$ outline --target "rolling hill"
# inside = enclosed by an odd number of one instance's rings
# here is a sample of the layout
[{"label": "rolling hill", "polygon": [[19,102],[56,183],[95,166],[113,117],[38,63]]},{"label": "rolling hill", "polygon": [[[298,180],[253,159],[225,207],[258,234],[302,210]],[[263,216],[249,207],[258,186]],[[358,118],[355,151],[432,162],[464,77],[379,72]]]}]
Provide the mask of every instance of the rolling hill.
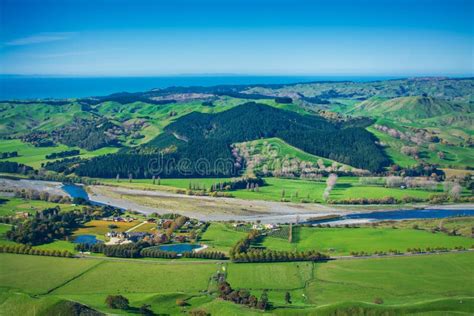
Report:
[{"label": "rolling hill", "polygon": [[474,105],[471,103],[464,103],[449,101],[442,99],[426,96],[408,96],[389,99],[380,97],[374,97],[360,103],[345,112],[346,114],[359,116],[382,117],[386,119],[390,119],[404,123],[423,122],[428,125],[435,125],[439,124],[446,125],[456,125],[460,127],[469,127],[473,125],[474,121]]},{"label": "rolling hill", "polygon": [[[160,163],[161,177],[212,176],[227,176],[237,174],[242,167],[237,154],[231,150],[231,144],[265,138],[278,137],[293,146],[308,153],[327,158],[363,169],[379,171],[390,163],[377,143],[375,137],[363,127],[352,127],[350,123],[335,123],[315,115],[303,115],[290,111],[283,110],[262,104],[250,102],[232,108],[226,111],[213,114],[193,112],[178,119],[164,128],[164,132],[143,146],[116,154],[94,159],[80,165],[76,170],[79,175],[97,177],[114,177],[118,174],[125,177],[131,172],[135,178],[150,176],[149,166],[154,160],[159,159],[155,164]],[[200,167],[206,168],[205,172],[201,174]]]}]

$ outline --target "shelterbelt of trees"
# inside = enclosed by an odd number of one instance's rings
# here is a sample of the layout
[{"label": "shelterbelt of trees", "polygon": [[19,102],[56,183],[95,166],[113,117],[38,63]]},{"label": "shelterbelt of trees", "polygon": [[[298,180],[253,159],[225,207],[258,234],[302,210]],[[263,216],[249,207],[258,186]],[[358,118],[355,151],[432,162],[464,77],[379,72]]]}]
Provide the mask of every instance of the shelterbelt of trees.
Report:
[{"label": "shelterbelt of trees", "polygon": [[225,111],[214,114],[207,114],[194,112],[182,117],[166,127],[164,132],[144,146],[134,149],[123,150],[119,153],[95,158],[78,164],[74,171],[81,176],[113,178],[119,175],[123,177],[148,178],[153,174],[165,177],[231,176],[237,174],[244,166],[244,162],[230,146],[235,143],[263,138],[278,137],[293,146],[312,154],[328,158],[349,165],[375,172],[382,170],[391,163],[377,143],[375,137],[358,122],[354,125],[350,121],[336,123],[319,116],[304,115],[253,102],[249,102]]}]

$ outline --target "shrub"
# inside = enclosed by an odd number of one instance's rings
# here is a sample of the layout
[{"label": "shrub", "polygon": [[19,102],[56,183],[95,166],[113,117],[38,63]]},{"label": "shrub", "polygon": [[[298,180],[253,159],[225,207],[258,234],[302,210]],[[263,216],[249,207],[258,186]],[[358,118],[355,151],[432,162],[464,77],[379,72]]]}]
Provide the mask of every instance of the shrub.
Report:
[{"label": "shrub", "polygon": [[129,302],[127,298],[121,295],[108,295],[105,301],[107,305],[109,308],[126,310],[127,309],[129,308]]},{"label": "shrub", "polygon": [[184,307],[182,306],[186,306],[188,305],[185,300],[181,299],[177,299],[176,301],[176,305],[179,306]]}]

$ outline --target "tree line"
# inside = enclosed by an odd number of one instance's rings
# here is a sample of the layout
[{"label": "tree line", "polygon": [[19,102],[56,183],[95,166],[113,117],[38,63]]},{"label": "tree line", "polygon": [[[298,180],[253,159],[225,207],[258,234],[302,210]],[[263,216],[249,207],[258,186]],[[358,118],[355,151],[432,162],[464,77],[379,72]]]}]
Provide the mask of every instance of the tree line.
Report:
[{"label": "tree line", "polygon": [[241,289],[237,290],[233,289],[229,283],[225,281],[218,283],[218,293],[220,298],[238,304],[245,305],[251,308],[255,308],[263,310],[267,310],[270,306],[268,295],[266,291],[264,291],[259,299],[255,296],[250,294],[248,290]]},{"label": "tree line", "polygon": [[276,251],[268,249],[259,249],[251,248],[251,244],[255,242],[262,237],[257,230],[252,230],[246,237],[240,240],[233,246],[229,252],[230,258],[233,262],[239,263],[258,262],[281,262],[304,261],[320,261],[329,259],[329,256],[326,255],[313,250],[301,252],[295,251]]},{"label": "tree line", "polygon": [[4,152],[0,153],[0,159],[2,159],[18,157],[18,153],[17,151],[14,151],[10,152]]},{"label": "tree line", "polygon": [[220,252],[185,252],[180,256],[177,252],[159,250],[159,247],[153,246],[147,242],[137,242],[139,243],[134,243],[119,245],[105,245],[104,243],[88,244],[83,243],[76,245],[75,250],[82,252],[86,252],[101,253],[108,257],[131,258],[142,258],[146,257],[153,258],[176,259],[183,258],[192,258],[209,259],[220,260],[225,259],[225,255]]},{"label": "tree line", "polygon": [[66,150],[68,151],[63,151],[49,154],[44,157],[47,159],[52,159],[61,158],[78,155],[80,154],[80,150]]},{"label": "tree line", "polygon": [[36,213],[33,217],[26,220],[13,226],[11,230],[6,233],[7,239],[16,242],[32,246],[49,243],[56,239],[60,239],[71,234],[72,230],[91,220],[118,214],[122,211],[108,206],[98,207],[83,207],[82,210],[75,210],[66,212],[62,212],[59,206],[45,209]]},{"label": "tree line", "polygon": [[0,164],[0,172],[11,173],[27,174],[29,172],[34,170],[30,167],[20,163],[8,161],[1,161]]},{"label": "tree line", "polygon": [[75,256],[67,250],[61,251],[57,250],[41,249],[34,249],[29,246],[25,245],[0,245],[0,253],[8,253],[19,254],[32,255],[43,256],[66,257],[71,258]]}]

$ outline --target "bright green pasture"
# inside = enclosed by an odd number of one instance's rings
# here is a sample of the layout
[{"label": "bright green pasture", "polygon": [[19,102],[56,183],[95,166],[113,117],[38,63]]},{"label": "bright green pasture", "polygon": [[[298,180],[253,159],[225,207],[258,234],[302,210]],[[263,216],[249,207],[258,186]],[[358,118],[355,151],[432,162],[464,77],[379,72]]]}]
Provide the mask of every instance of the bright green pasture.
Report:
[{"label": "bright green pasture", "polygon": [[67,211],[78,208],[69,204],[60,204],[37,200],[25,200],[20,198],[12,197],[1,197],[7,201],[0,203],[0,216],[4,216],[13,215],[17,212],[27,212],[31,214],[36,213],[37,211],[58,206],[63,210]]},{"label": "bright green pasture", "polygon": [[101,261],[38,256],[10,254],[2,254],[0,256],[1,267],[0,272],[0,281],[1,287],[14,289],[18,289],[29,294],[39,294],[46,293],[61,285],[89,269],[97,265]]},{"label": "bright green pasture", "polygon": [[160,265],[152,263],[140,262],[118,262],[104,262],[92,270],[55,291],[54,294],[83,294],[94,293],[98,294],[129,293],[145,293],[196,292],[207,289],[211,276],[218,270],[218,266],[214,264],[174,265]]},{"label": "bright green pasture", "polygon": [[229,224],[214,222],[210,224],[210,225],[204,233],[199,241],[209,246],[208,250],[213,251],[221,251],[227,253],[231,247],[235,245],[239,240],[245,237],[247,233],[234,230]]},{"label": "bright green pasture", "polygon": [[[280,201],[283,193],[286,200],[293,202],[300,202],[304,200],[311,202],[322,203],[322,196],[326,186],[325,178],[319,181],[302,180],[298,179],[265,178],[267,185],[260,187],[258,192],[254,192],[244,189],[229,192],[236,198],[255,200]],[[360,184],[358,177],[339,177],[336,186],[331,192],[330,199],[335,200],[358,198],[377,198],[392,197],[400,199],[407,196],[421,198],[427,198],[431,195],[442,192],[414,189],[386,188],[382,186]],[[178,189],[188,189],[190,184],[199,187],[204,187],[208,189],[214,184],[220,181],[228,181],[231,179],[200,178],[198,179],[161,179],[159,184],[152,185],[152,179],[134,179],[130,184],[128,180],[123,179],[118,182],[114,179],[100,179],[101,182],[112,185],[138,189],[153,190],[165,190],[172,191]]]},{"label": "bright green pasture", "polygon": [[50,243],[32,247],[38,249],[52,250],[67,251],[68,251],[72,253],[76,252],[75,248],[75,244],[71,242],[63,240],[56,240]]},{"label": "bright green pasture", "polygon": [[[285,199],[295,202],[303,200],[308,200],[314,202],[323,202],[322,196],[326,186],[325,180],[319,181],[298,180],[275,178],[265,178],[267,185],[259,188],[259,192],[255,192],[244,190],[232,192],[235,197],[247,199],[258,199],[276,201],[281,200],[283,191]],[[335,187],[331,192],[330,199],[334,200],[356,198],[381,198],[389,196],[400,198],[407,196],[427,198],[435,192],[431,192],[415,189],[386,188],[381,186],[358,184],[358,177],[340,177]]]},{"label": "bright green pasture", "polygon": [[[46,163],[53,160],[46,159],[45,156],[49,154],[74,149],[80,149],[76,147],[70,147],[65,145],[59,144],[53,147],[36,147],[28,143],[25,143],[17,139],[11,140],[0,140],[0,152],[8,152],[17,151],[19,156],[14,158],[1,159],[0,161],[13,161],[27,165],[37,169],[40,168],[42,163]],[[118,148],[112,147],[105,147],[94,151],[89,151],[81,149],[80,157],[85,158],[89,158],[118,151]]]},{"label": "bright green pasture", "polygon": [[115,179],[100,179],[100,182],[116,186],[147,190],[151,189],[160,190],[168,190],[173,191],[177,189],[188,189],[190,185],[208,189],[214,184],[218,183],[222,181],[230,181],[230,178],[200,178],[190,179],[179,178],[175,179],[160,179],[158,184],[158,180],[156,180],[154,185],[152,179],[133,179],[131,184],[128,179],[119,179],[119,182]]},{"label": "bright green pasture", "polygon": [[258,289],[267,289],[280,290],[284,289],[288,290],[302,288],[306,285],[304,284],[311,279],[313,275],[313,264],[309,262],[281,263],[263,264],[259,263],[239,264],[229,264],[227,267],[227,280],[232,286],[237,288]]},{"label": "bright green pasture", "polygon": [[381,297],[386,304],[406,304],[441,298],[458,297],[474,297],[474,264],[474,253],[461,253],[459,254],[450,254],[410,257],[332,261],[315,265],[315,279],[309,283],[306,292],[310,303],[318,305],[352,301],[373,302],[375,298]]},{"label": "bright green pasture", "polygon": [[[309,262],[246,264],[226,264],[227,281],[235,288],[246,288],[259,297],[263,289],[268,289],[270,300],[275,307],[271,314],[283,315],[332,314],[338,311],[389,311],[394,315],[406,311],[444,315],[448,312],[457,311],[468,314],[472,306],[474,271],[473,265],[474,253],[459,253],[423,256],[371,259],[339,260],[313,264]],[[108,261],[97,259],[75,259],[7,254],[0,254],[0,301],[0,313],[13,314],[52,314],[59,309],[61,300],[71,300],[85,304],[106,313],[121,314],[134,313],[108,309],[104,302],[107,295],[119,293],[126,296],[135,308],[148,303],[156,314],[181,314],[195,308],[201,308],[214,315],[250,315],[263,313],[217,299],[201,291],[209,289],[210,277],[218,271],[222,271],[223,265],[206,263],[192,264],[169,263],[163,264],[127,261]],[[284,294],[287,290],[291,293],[293,305],[284,304]],[[176,299],[185,299],[189,306],[185,307],[176,306]],[[384,305],[371,305],[375,298],[383,298]],[[33,298],[25,294],[35,295],[44,294]]]},{"label": "bright green pasture", "polygon": [[361,251],[372,253],[376,251],[387,251],[391,249],[395,249],[404,252],[409,248],[443,247],[452,248],[459,246],[470,248],[474,243],[472,239],[461,236],[449,236],[443,233],[433,233],[421,230],[409,229],[377,228],[366,227],[360,228],[329,228],[299,227],[294,230],[293,244],[284,239],[272,237],[266,237],[261,245],[273,250],[297,250],[301,251],[310,250],[316,250],[333,255],[347,255],[352,251],[360,252]]}]

